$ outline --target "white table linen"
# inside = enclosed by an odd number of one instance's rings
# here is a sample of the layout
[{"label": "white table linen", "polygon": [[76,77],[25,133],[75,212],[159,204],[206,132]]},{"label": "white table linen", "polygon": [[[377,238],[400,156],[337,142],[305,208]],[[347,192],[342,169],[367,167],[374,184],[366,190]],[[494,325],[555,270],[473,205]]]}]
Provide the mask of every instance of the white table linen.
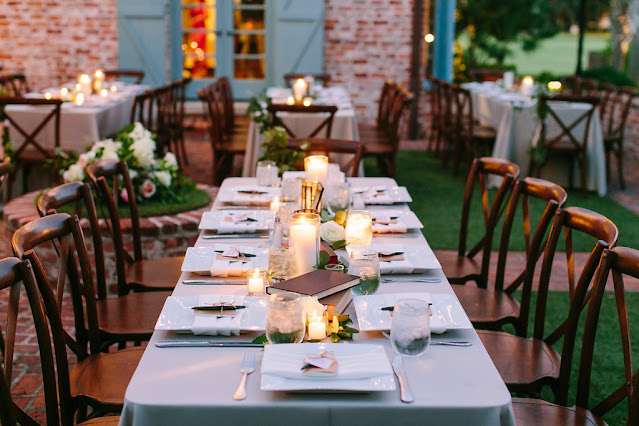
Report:
[{"label": "white table linen", "polygon": [[[399,388],[393,392],[349,393],[293,393],[260,391],[262,350],[258,348],[157,348],[154,344],[161,340],[193,338],[164,331],[155,331],[127,390],[120,425],[171,425],[180,424],[199,425],[222,424],[297,425],[303,422],[305,426],[320,425],[385,424],[390,425],[439,424],[456,425],[478,424],[485,425],[514,425],[514,419],[510,394],[473,328],[446,331],[445,339],[471,341],[471,347],[431,346],[421,357],[405,358],[404,362],[415,402],[407,406],[399,400]],[[395,283],[381,283],[378,294],[426,292],[455,295],[440,268],[413,277],[440,278],[440,283],[414,283],[407,277],[400,277]],[[192,286],[182,284],[183,274],[174,291],[173,296],[201,295],[207,293],[245,295],[246,287],[236,285]],[[256,371],[248,377],[246,400],[236,401],[231,397],[241,378],[239,368],[245,351],[256,352]],[[390,341],[377,332],[359,332],[352,343],[370,343],[383,345],[390,360],[394,354]],[[410,246],[425,246],[426,242],[420,231],[410,230],[416,238],[403,238],[400,243]],[[254,183],[254,179],[233,178],[225,180],[223,186]],[[375,185],[396,186],[395,180],[387,178],[371,178]],[[387,234],[374,237],[374,242],[388,244],[399,241]],[[258,240],[242,240],[242,244],[266,247],[268,243]],[[210,246],[215,243],[199,238],[195,246]],[[357,322],[352,303],[346,311]],[[390,208],[406,210],[406,205],[397,205]],[[355,183],[365,183],[361,178],[354,178]],[[246,340],[254,336],[250,335],[239,339]]]}]

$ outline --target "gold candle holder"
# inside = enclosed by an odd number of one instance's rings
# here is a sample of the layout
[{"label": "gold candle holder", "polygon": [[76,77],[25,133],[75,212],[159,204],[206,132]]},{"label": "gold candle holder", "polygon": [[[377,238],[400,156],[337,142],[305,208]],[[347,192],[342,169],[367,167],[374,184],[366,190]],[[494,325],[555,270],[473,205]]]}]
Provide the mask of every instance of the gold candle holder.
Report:
[{"label": "gold candle holder", "polygon": [[[314,207],[315,199],[320,193],[323,188],[322,184],[319,182],[312,181],[310,182],[302,182],[302,209],[313,209]],[[321,212],[321,200],[317,205],[316,211]]]}]

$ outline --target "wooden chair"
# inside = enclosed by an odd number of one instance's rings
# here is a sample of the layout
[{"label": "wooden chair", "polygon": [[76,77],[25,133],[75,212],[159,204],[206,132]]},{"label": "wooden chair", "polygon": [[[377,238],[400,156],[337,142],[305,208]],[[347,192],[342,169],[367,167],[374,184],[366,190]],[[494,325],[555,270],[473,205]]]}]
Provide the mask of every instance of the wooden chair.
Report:
[{"label": "wooden chair", "polygon": [[[79,410],[79,420],[83,420],[87,406],[92,408],[91,416],[98,416],[110,413],[119,413],[122,408],[126,387],[143,353],[143,348],[129,348],[110,353],[101,353],[102,343],[100,339],[99,325],[91,266],[78,218],[61,213],[35,219],[17,230],[13,235],[12,244],[15,255],[31,263],[51,332],[58,376],[62,376],[68,371],[68,376],[58,380],[64,388],[60,396],[61,401],[63,424],[70,424],[74,411]],[[57,243],[60,250],[57,271],[47,271],[37,255],[38,246],[46,243]],[[63,294],[66,286],[70,291],[74,325],[73,331],[65,329],[61,320],[62,312],[67,312],[68,307],[63,303]],[[77,357],[77,364],[70,371],[67,360],[67,348]],[[40,352],[46,351],[47,343],[39,340]],[[57,282],[50,282],[48,272],[57,277]],[[55,393],[47,393],[51,397],[55,398]],[[53,381],[55,376],[46,379]]]},{"label": "wooden chair", "polygon": [[[514,324],[517,336],[525,337],[528,324],[532,280],[524,280],[527,273],[533,274],[545,246],[545,236],[554,218],[557,209],[564,206],[567,196],[563,188],[551,182],[535,178],[528,177],[516,181],[505,216],[498,255],[496,277],[494,285],[481,288],[468,285],[452,285],[455,293],[475,328],[494,329],[500,330],[507,323]],[[505,279],[509,253],[509,245],[514,221],[520,204],[523,217],[523,232],[526,250],[526,265],[516,278],[506,286]],[[531,227],[530,199],[538,200],[545,203],[545,208],[535,228]],[[519,302],[514,298],[513,293],[524,284]],[[484,245],[484,256],[489,258],[492,247]]]},{"label": "wooden chair", "polygon": [[0,190],[1,190],[11,170],[11,161],[10,157],[6,157],[1,163],[0,161]]},{"label": "wooden chair", "polygon": [[170,140],[169,147],[176,156],[178,162],[181,166],[188,165],[188,161],[185,144],[184,137],[185,96],[186,86],[191,82],[191,78],[183,78],[173,81],[170,85],[170,102],[168,106],[167,125],[170,136]]},{"label": "wooden chair", "polygon": [[487,81],[491,82],[495,82],[503,78],[504,70],[492,69],[470,69],[469,72],[469,76],[472,81],[486,82]]},{"label": "wooden chair", "polygon": [[312,138],[300,138],[296,139],[292,138],[288,140],[288,147],[298,149],[304,144],[308,144],[308,149],[304,152],[309,155],[326,155],[331,157],[331,154],[348,154],[353,155],[351,159],[344,162],[339,162],[345,164],[341,168],[348,176],[355,177],[359,176],[359,166],[362,158],[363,150],[363,146],[359,141],[332,139]]},{"label": "wooden chair", "polygon": [[[630,331],[628,321],[623,275],[639,278],[639,250],[623,247],[604,250],[595,285],[590,296],[584,328],[584,335],[580,352],[575,401],[575,406],[566,407],[568,400],[568,389],[570,381],[570,365],[563,361],[560,380],[558,405],[535,399],[513,398],[513,408],[517,424],[605,424],[601,418],[626,398],[628,415],[626,424],[634,425],[639,423],[639,373],[633,365],[630,341]],[[599,314],[604,298],[609,299],[609,293],[605,293],[606,281],[612,274],[618,322],[621,333],[621,347],[624,365],[624,377],[617,389],[595,405],[590,404],[591,372],[597,366],[593,364],[594,346]],[[607,347],[606,352],[612,352],[612,348]]]},{"label": "wooden chair", "polygon": [[239,116],[235,115],[234,102],[231,85],[229,79],[226,77],[218,77],[215,86],[222,103],[223,109],[224,124],[223,129],[226,134],[232,137],[234,135],[241,135],[247,138],[250,119],[248,116]]},{"label": "wooden chair", "polygon": [[[537,395],[545,385],[549,385],[557,397],[559,403],[563,404],[562,397],[566,391],[563,370],[572,366],[572,354],[581,311],[587,303],[595,273],[604,250],[615,245],[618,237],[618,230],[612,221],[597,213],[578,207],[570,207],[558,210],[548,239],[542,263],[535,312],[532,338],[521,337],[500,331],[478,330],[478,334],[504,381],[511,392]],[[558,241],[564,233],[570,301],[570,308],[564,321],[549,334],[545,334],[546,311],[551,274],[557,274],[558,270],[553,270],[553,262]],[[585,235],[597,240],[576,283],[572,241],[575,234]],[[551,346],[563,337],[561,355]],[[529,267],[525,280],[533,281],[532,272]]]},{"label": "wooden chair", "polygon": [[566,76],[560,79],[562,86],[562,94],[569,94],[576,95],[580,94],[580,89],[582,78],[573,74],[572,76]]},{"label": "wooden chair", "polygon": [[30,88],[25,75],[21,74],[8,74],[10,75],[0,76],[0,87],[4,89],[8,94],[8,96],[17,97],[22,97],[27,93],[32,92]]},{"label": "wooden chair", "polygon": [[429,150],[435,153],[436,157],[440,153],[441,145],[442,132],[440,128],[442,111],[440,107],[441,103],[439,98],[441,93],[440,88],[441,80],[431,75],[426,75],[429,85],[427,92],[428,94],[428,100],[430,108],[430,128],[428,136],[428,141],[427,145]]},{"label": "wooden chair", "polygon": [[113,245],[115,249],[118,290],[119,297],[107,297],[107,289],[104,252],[102,238],[102,233],[89,183],[72,182],[58,186],[47,191],[38,198],[37,205],[38,212],[41,217],[52,214],[56,214],[59,208],[66,205],[74,205],[74,214],[80,217],[84,214],[89,223],[93,247],[97,293],[96,307],[98,316],[100,339],[105,350],[112,344],[117,343],[121,349],[129,342],[149,341],[156,323],[169,292],[158,292],[130,293],[131,289],[126,282],[125,267],[126,261],[123,257],[124,245],[120,234],[113,234]]},{"label": "wooden chair", "polygon": [[[490,254],[495,228],[502,213],[509,193],[519,175],[519,167],[515,164],[499,158],[484,157],[475,159],[469,173],[463,200],[459,242],[457,253],[452,253],[448,251],[435,251],[436,256],[440,263],[444,273],[451,284],[464,284],[469,281],[475,281],[480,288],[487,288]],[[468,231],[471,212],[471,203],[476,184],[478,184],[481,198],[484,229],[481,239],[469,250]],[[488,196],[487,181],[492,176],[503,178],[498,190],[491,203]],[[479,252],[483,253],[481,261],[474,258]]]},{"label": "wooden chair", "polygon": [[330,75],[322,73],[323,74],[305,73],[288,73],[284,74],[283,78],[286,85],[292,87],[296,79],[304,79],[310,76],[315,80],[321,82],[324,87],[328,86],[331,79]]},{"label": "wooden chair", "polygon": [[235,156],[244,155],[247,141],[246,137],[233,137],[225,134],[223,124],[224,117],[219,94],[215,88],[211,86],[207,86],[198,92],[198,94],[203,103],[204,108],[206,115],[212,153],[213,175],[213,185],[219,185],[223,179],[231,173]]},{"label": "wooden chair", "polygon": [[9,386],[5,378],[4,370],[0,364],[0,424],[8,426],[14,426],[18,424],[15,418],[14,408]]},{"label": "wooden chair", "polygon": [[[35,165],[41,165],[47,160],[55,158],[55,149],[60,148],[60,113],[62,101],[58,100],[34,99],[18,97],[0,97],[0,111],[10,105],[18,105],[40,107],[47,113],[39,123],[33,123],[32,130],[26,130],[9,115],[5,114],[6,118],[14,129],[24,139],[19,146],[15,146],[16,140],[14,143],[15,149],[12,154],[13,168],[8,179],[8,199],[12,197],[13,184],[18,170],[24,167],[23,176],[23,187],[26,191],[28,187],[28,177],[31,167]],[[49,125],[53,125],[53,141],[45,145],[43,131]]]},{"label": "wooden chair", "polygon": [[[573,162],[577,161],[580,172],[580,181],[582,192],[585,199],[587,192],[587,149],[591,120],[599,102],[599,98],[590,96],[558,95],[553,97],[539,96],[540,108],[548,111],[547,117],[541,124],[541,132],[542,138],[536,143],[543,144],[546,151],[546,160],[537,164],[531,160],[530,167],[531,175],[539,176],[550,158],[555,154],[564,155],[570,162],[569,172],[571,189],[574,185],[574,171]],[[591,105],[576,118],[569,121],[563,120],[552,107],[558,103],[568,104],[573,103],[586,103]],[[578,126],[584,126],[582,134],[576,134]],[[558,128],[560,133],[551,134],[550,130]]]},{"label": "wooden chair", "polygon": [[136,95],[133,101],[130,121],[130,125],[139,122],[147,129],[151,129],[155,127],[155,122],[157,119],[154,113],[154,105],[155,99],[153,90],[148,90],[144,92]]},{"label": "wooden chair", "polygon": [[378,111],[375,125],[362,123],[358,123],[358,132],[360,136],[360,139],[366,139],[372,137],[384,137],[387,133],[393,103],[397,85],[393,80],[385,80],[382,86],[378,103]]},{"label": "wooden chair", "polygon": [[624,190],[626,187],[623,172],[623,162],[624,154],[623,143],[625,135],[625,129],[631,107],[636,94],[636,89],[629,87],[617,88],[607,99],[602,100],[606,106],[601,112],[602,125],[604,132],[604,144],[606,155],[606,170],[608,179],[610,179],[610,171],[611,169],[610,160],[611,154],[615,156],[617,163],[617,170],[620,187]]},{"label": "wooden chair", "polygon": [[[139,94],[134,98],[130,123],[132,124],[139,122],[148,130],[156,135],[156,155],[162,157],[170,147],[173,136],[171,126],[173,110],[173,87],[171,83]],[[181,155],[179,151],[173,153],[177,156]]]},{"label": "wooden chair", "polygon": [[[313,104],[308,106],[301,105],[275,104],[272,103],[267,106],[267,111],[271,114],[273,125],[283,127],[291,138],[303,137],[310,137],[308,138],[318,137],[321,131],[325,129],[325,133],[324,137],[330,138],[334,116],[338,109],[336,105],[317,105]],[[311,131],[304,135],[297,135],[284,123],[279,115],[280,113],[293,114],[329,114],[324,120]]]},{"label": "wooden chair", "polygon": [[142,81],[145,75],[144,71],[134,70],[110,69],[104,70],[105,80],[119,80],[123,78],[127,78],[131,79],[136,84],[141,84]]},{"label": "wooden chair", "polygon": [[[106,204],[108,211],[110,230],[112,238],[122,240],[123,221],[119,216],[116,202],[122,189],[126,189],[129,195],[127,204],[129,209],[133,248],[133,256],[121,246],[115,246],[116,251],[122,251],[116,255],[116,259],[126,259],[126,266],[121,261],[116,267],[121,268],[118,272],[118,277],[126,276],[126,283],[118,282],[118,292],[120,296],[128,293],[130,288],[136,291],[152,291],[173,290],[180,276],[183,257],[167,257],[155,259],[143,259],[141,237],[140,223],[135,194],[125,160],[100,160],[88,166],[86,170],[88,176],[94,189],[100,194],[102,203]],[[109,190],[108,178],[114,187]],[[125,273],[122,269],[126,269]]]}]

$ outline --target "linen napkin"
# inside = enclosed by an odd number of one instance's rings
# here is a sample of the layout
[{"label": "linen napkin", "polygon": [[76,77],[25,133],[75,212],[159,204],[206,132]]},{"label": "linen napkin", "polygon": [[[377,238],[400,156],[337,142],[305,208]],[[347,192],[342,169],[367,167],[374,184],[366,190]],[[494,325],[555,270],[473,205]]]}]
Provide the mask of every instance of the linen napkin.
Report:
[{"label": "linen napkin", "polygon": [[373,223],[372,228],[373,233],[406,233],[408,229],[406,225],[400,222],[396,223],[383,224],[379,223]]},{"label": "linen napkin", "polygon": [[220,220],[217,227],[218,234],[237,233],[256,233],[258,221],[251,221],[248,219],[258,219],[249,215],[229,213]]},{"label": "linen napkin", "polygon": [[[237,205],[265,205],[271,202],[279,188],[248,186],[238,186],[233,189],[233,193],[231,199],[231,203]],[[250,193],[254,191],[259,193]]]},{"label": "linen napkin", "polygon": [[[210,271],[210,276],[223,277],[241,276],[246,275],[247,269],[254,268],[254,265],[256,257],[242,257],[238,256],[237,259],[221,258],[219,256],[215,256]],[[218,251],[226,252],[230,249],[237,248],[237,252],[248,254],[257,254],[257,248],[253,247],[248,247],[236,246],[219,244],[215,246],[215,250]]]},{"label": "linen napkin", "polygon": [[[240,335],[241,319],[247,309],[242,309],[237,311],[235,316],[226,316],[219,318],[207,311],[198,312],[194,310],[194,320],[191,329],[194,335],[218,335],[225,336]],[[211,305],[217,303],[229,303],[235,305],[244,305],[244,296],[224,295],[207,295],[198,297],[198,306]]]},{"label": "linen napkin", "polygon": [[332,375],[325,377],[314,375],[309,376],[303,373],[301,369],[304,364],[304,359],[307,353],[289,353],[279,352],[277,356],[269,357],[267,362],[262,362],[262,373],[274,375],[291,379],[308,380],[345,380],[366,379],[384,375],[393,374],[389,363],[385,353],[380,352],[381,356],[376,356],[375,352],[365,354],[349,355],[335,355],[338,362],[338,371],[336,375]]},{"label": "linen napkin", "polygon": [[393,204],[393,200],[390,196],[386,188],[382,186],[378,186],[376,187],[356,187],[352,189],[354,194],[360,195],[364,200],[366,204],[380,204],[384,205],[389,204]]}]

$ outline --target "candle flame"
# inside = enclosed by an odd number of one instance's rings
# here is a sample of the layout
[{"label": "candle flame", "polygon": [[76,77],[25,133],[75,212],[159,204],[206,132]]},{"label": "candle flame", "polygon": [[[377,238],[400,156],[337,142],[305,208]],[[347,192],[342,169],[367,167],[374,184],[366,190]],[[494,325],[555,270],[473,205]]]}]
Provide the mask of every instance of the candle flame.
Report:
[{"label": "candle flame", "polygon": [[49,100],[53,97],[52,96],[50,92],[46,92],[44,96],[45,98],[45,99]]},{"label": "candle flame", "polygon": [[102,69],[97,69],[94,74],[97,79],[102,79],[104,75],[104,73]]},{"label": "candle flame", "polygon": [[78,106],[83,104],[85,100],[83,93],[78,93],[76,97],[75,102]]},{"label": "candle flame", "polygon": [[112,92],[117,92],[117,87],[115,85],[111,85],[110,90]]},{"label": "candle flame", "polygon": [[79,79],[79,83],[86,84],[90,84],[91,80],[89,76],[86,74],[82,74]]}]

